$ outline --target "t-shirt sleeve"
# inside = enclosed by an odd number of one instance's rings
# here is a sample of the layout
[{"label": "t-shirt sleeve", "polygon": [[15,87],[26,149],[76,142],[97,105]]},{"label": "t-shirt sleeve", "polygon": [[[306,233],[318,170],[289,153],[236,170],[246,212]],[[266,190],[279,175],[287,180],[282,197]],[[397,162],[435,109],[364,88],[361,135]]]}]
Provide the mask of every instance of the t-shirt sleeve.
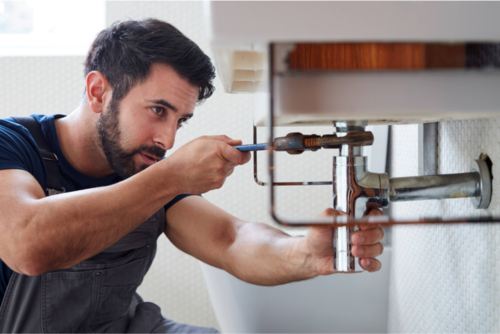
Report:
[{"label": "t-shirt sleeve", "polygon": [[201,198],[201,195],[183,194],[176,196],[175,198],[164,206],[165,212],[171,207],[178,202],[183,199],[189,196],[200,196]]},{"label": "t-shirt sleeve", "polygon": [[43,187],[42,183],[44,182],[44,167],[40,158],[38,149],[34,147],[34,142],[31,142],[27,134],[22,133],[21,127],[12,126],[8,126],[2,121],[0,124],[0,170],[11,169],[18,169],[30,172],[38,181]]}]

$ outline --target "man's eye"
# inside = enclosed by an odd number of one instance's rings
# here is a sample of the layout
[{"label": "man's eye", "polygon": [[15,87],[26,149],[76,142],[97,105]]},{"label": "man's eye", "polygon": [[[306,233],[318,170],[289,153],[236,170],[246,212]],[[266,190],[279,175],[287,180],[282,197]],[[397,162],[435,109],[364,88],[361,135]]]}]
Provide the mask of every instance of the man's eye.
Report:
[{"label": "man's eye", "polygon": [[160,116],[164,116],[165,114],[165,108],[161,107],[152,107],[153,112],[154,112]]},{"label": "man's eye", "polygon": [[186,118],[182,118],[178,120],[178,126],[181,127],[185,124],[187,124],[188,119]]}]

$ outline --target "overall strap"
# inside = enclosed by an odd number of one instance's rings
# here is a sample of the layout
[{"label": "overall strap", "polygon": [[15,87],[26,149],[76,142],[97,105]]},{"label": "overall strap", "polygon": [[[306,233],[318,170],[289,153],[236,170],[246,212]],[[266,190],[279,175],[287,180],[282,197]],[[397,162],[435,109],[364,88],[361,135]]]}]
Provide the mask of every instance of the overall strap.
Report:
[{"label": "overall strap", "polygon": [[60,172],[58,166],[58,158],[56,154],[52,152],[43,134],[41,126],[37,120],[32,117],[12,117],[17,123],[25,127],[30,133],[38,147],[43,157],[47,172],[47,183],[46,196],[54,195],[60,193],[65,192],[65,188],[62,185]]}]

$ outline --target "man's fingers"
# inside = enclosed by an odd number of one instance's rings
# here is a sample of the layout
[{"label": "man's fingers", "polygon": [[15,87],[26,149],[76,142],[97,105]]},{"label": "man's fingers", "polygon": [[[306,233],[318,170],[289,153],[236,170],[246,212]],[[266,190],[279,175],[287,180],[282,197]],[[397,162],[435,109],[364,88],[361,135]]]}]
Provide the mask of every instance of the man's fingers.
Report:
[{"label": "man's fingers", "polygon": [[359,229],[365,231],[366,231],[378,228],[380,227],[380,225],[376,223],[370,223],[366,224],[367,223],[358,225]]},{"label": "man's fingers", "polygon": [[374,245],[365,246],[361,246],[357,245],[352,248],[352,253],[355,257],[364,258],[374,258],[382,254],[384,249],[383,245],[380,243],[378,243]]},{"label": "man's fingers", "polygon": [[375,272],[380,270],[382,266],[382,264],[377,259],[371,258],[363,258],[359,260],[360,265],[366,270],[369,272]]},{"label": "man's fingers", "polygon": [[251,153],[249,152],[240,152],[243,154],[244,158],[244,160],[242,164],[246,164],[249,160],[250,162],[251,157]]},{"label": "man's fingers", "polygon": [[375,244],[379,242],[383,239],[384,235],[384,233],[383,229],[379,226],[369,230],[359,230],[354,233],[353,234],[351,239],[353,244],[358,245],[371,245]]},{"label": "man's fingers", "polygon": [[235,168],[231,168],[227,170],[226,173],[226,177],[228,177],[233,173],[234,169]]},{"label": "man's fingers", "polygon": [[240,165],[244,164],[250,160],[250,152],[241,152],[235,148],[231,146],[227,145],[226,144],[222,151],[223,158],[232,163],[236,165]]},{"label": "man's fingers", "polygon": [[225,135],[217,135],[215,136],[203,136],[199,138],[204,139],[215,140],[220,141],[232,146],[242,145],[242,141],[240,140],[233,139]]},{"label": "man's fingers", "polygon": [[319,215],[317,216],[320,217],[339,216],[346,216],[347,214],[341,211],[333,209],[334,208],[327,208]]},{"label": "man's fingers", "polygon": [[384,215],[383,211],[377,208],[373,208],[368,212],[368,216],[382,216]]}]

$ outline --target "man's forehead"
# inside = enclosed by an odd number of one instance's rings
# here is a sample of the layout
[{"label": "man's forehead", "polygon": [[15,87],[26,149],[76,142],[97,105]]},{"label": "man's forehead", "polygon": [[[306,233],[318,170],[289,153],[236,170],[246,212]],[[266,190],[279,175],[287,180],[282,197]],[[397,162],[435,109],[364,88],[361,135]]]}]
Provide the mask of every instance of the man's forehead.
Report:
[{"label": "man's forehead", "polygon": [[148,77],[144,82],[159,83],[174,83],[181,88],[185,90],[193,95],[198,96],[199,88],[189,83],[187,79],[181,76],[171,67],[167,65],[155,63],[151,66],[150,73]]},{"label": "man's forehead", "polygon": [[138,89],[145,100],[165,100],[172,104],[176,109],[194,108],[198,100],[199,88],[190,84],[188,81],[175,72],[170,66],[162,64],[152,64],[148,78],[137,86]]}]

